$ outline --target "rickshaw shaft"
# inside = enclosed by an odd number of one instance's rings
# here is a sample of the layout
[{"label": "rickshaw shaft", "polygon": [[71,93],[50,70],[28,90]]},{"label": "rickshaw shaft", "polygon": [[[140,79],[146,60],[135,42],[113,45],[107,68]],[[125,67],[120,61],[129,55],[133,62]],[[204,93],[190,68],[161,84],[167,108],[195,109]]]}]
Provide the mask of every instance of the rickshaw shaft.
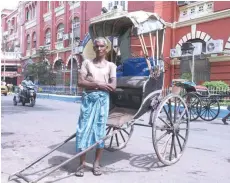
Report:
[{"label": "rickshaw shaft", "polygon": [[25,175],[19,174],[30,167],[55,150],[59,147],[60,147],[65,143],[72,139],[72,138],[76,137],[76,135],[75,133],[67,139],[61,144],[51,151],[34,162],[30,165],[25,168],[17,173],[14,174],[9,177],[9,178],[15,175],[16,176],[20,178],[21,178],[27,182],[31,183],[35,183],[39,181],[50,174],[55,171],[61,167],[65,165],[76,158],[84,154],[88,151],[95,147],[97,145],[101,143],[120,131],[120,129],[116,130],[114,130],[111,134],[106,136],[94,144],[83,151],[75,155],[71,158],[65,161],[59,165],[50,170],[50,171],[39,177],[35,180],[32,180],[32,181],[24,176]]}]

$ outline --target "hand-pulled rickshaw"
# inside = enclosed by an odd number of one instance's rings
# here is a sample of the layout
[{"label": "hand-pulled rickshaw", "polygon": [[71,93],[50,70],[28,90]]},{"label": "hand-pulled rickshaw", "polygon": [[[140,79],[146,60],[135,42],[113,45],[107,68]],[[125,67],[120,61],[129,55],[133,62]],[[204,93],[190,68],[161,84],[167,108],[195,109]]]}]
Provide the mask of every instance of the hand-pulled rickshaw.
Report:
[{"label": "hand-pulled rickshaw", "polygon": [[175,84],[180,87],[182,87],[185,91],[187,93],[182,96],[184,99],[188,107],[190,116],[190,121],[192,121],[196,120],[200,117],[202,119],[206,121],[211,121],[217,118],[220,112],[220,108],[219,101],[221,99],[221,95],[217,94],[210,94],[208,88],[204,86],[198,85],[192,82],[184,81],[186,82],[179,82]]},{"label": "hand-pulled rickshaw", "polygon": [[[177,162],[181,157],[184,151],[188,139],[189,129],[189,112],[186,103],[180,95],[172,94],[166,95],[163,89],[164,85],[164,62],[162,57],[163,53],[166,24],[157,14],[141,11],[128,13],[123,11],[109,18],[96,19],[92,21],[89,27],[89,33],[92,40],[99,36],[105,37],[109,36],[116,37],[118,41],[118,48],[120,48],[121,56],[125,54],[125,46],[124,42],[130,39],[130,37],[138,37],[141,47],[145,56],[149,72],[149,76],[126,76],[117,78],[117,87],[116,92],[111,94],[110,111],[107,127],[107,132],[105,137],[90,147],[53,168],[48,172],[42,175],[35,180],[31,180],[21,173],[72,139],[76,137],[75,133],[58,146],[29,165],[22,170],[10,176],[9,179],[15,176],[23,179],[27,182],[37,182],[45,177],[93,148],[98,144],[105,141],[105,149],[112,151],[119,150],[125,147],[132,135],[135,125],[152,128],[152,142],[157,156],[164,165],[171,165]],[[151,49],[152,50],[148,50],[146,45],[147,39]],[[147,121],[141,118],[148,113]]]}]

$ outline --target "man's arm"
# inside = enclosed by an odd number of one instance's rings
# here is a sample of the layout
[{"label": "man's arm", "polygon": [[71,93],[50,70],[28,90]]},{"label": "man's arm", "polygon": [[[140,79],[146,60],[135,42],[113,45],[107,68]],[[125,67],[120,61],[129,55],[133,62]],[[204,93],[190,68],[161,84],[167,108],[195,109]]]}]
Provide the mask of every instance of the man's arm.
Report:
[{"label": "man's arm", "polygon": [[112,85],[111,87],[109,84],[106,84],[98,83],[92,80],[87,80],[86,78],[86,74],[80,72],[78,78],[78,86],[88,89],[99,89],[107,91],[113,91]]},{"label": "man's arm", "polygon": [[116,77],[112,77],[114,78],[110,78],[110,83],[108,84],[112,89],[112,91],[115,91],[116,89],[117,82]]}]

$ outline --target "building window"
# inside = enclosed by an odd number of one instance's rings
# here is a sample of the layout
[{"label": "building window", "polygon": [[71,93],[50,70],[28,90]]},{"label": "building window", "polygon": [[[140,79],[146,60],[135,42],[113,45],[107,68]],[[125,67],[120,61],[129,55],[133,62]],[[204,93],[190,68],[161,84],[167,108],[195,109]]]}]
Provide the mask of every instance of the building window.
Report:
[{"label": "building window", "polygon": [[27,7],[26,14],[26,19],[28,22],[31,18],[31,13],[29,9]]},{"label": "building window", "polygon": [[198,10],[199,12],[203,12],[204,8],[203,6],[199,6]]},{"label": "building window", "polygon": [[208,11],[209,10],[213,8],[213,3],[208,3],[207,6]]},{"label": "building window", "polygon": [[187,10],[183,11],[183,16],[186,16],[187,14]]},{"label": "building window", "polygon": [[123,8],[123,10],[126,10],[126,2],[124,1],[120,1],[120,4]]},{"label": "building window", "polygon": [[45,35],[45,45],[49,45],[51,42],[51,33],[50,29],[47,29]]},{"label": "building window", "polygon": [[195,12],[195,8],[191,8],[190,13],[190,14],[194,14]]},{"label": "building window", "polygon": [[107,8],[108,10],[112,10],[114,6],[121,6],[123,10],[124,10],[128,9],[126,8],[127,4],[126,6],[127,1],[108,1],[107,6]]},{"label": "building window", "polygon": [[57,42],[64,40],[63,39],[64,28],[64,24],[60,23],[58,26],[57,31]]},{"label": "building window", "polygon": [[33,36],[32,38],[33,40],[32,48],[36,48],[36,33],[34,31]]},{"label": "building window", "polygon": [[30,50],[30,35],[27,35],[27,50]]}]

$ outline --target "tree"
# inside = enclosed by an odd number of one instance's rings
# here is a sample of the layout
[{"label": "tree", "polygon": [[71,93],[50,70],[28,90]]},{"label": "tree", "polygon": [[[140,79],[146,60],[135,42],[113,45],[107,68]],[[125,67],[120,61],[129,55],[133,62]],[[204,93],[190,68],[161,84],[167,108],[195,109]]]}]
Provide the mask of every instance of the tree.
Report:
[{"label": "tree", "polygon": [[36,79],[40,85],[53,85],[54,83],[54,75],[52,69],[52,68],[47,60],[47,55],[51,52],[44,47],[40,47],[38,51],[37,49],[38,58],[39,56],[39,61],[35,63],[33,63],[27,66],[26,71],[26,75],[29,75],[33,77],[35,81]]}]

